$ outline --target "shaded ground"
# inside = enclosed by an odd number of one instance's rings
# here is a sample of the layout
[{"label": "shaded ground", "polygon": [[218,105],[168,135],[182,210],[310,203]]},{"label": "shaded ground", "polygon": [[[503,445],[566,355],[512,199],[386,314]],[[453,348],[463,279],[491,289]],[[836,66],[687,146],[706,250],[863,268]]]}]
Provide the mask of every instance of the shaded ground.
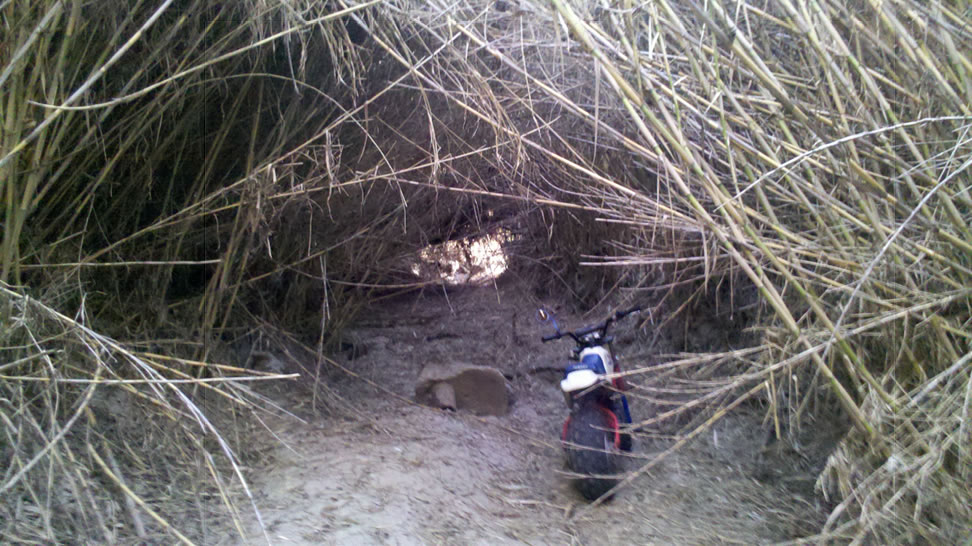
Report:
[{"label": "shaded ground", "polygon": [[[353,333],[363,354],[341,363],[361,377],[356,378],[335,370],[320,379],[332,394],[326,400],[334,409],[329,415],[312,417],[308,390],[278,386],[271,396],[307,421],[273,418],[267,423],[280,440],[263,446],[264,467],[255,469],[250,480],[271,542],[280,544],[594,544],[629,542],[644,544],[748,544],[780,541],[813,530],[821,513],[814,499],[798,494],[813,480],[811,475],[777,476],[770,484],[754,478],[768,474],[759,452],[765,436],[755,415],[742,412],[722,420],[708,435],[673,455],[606,504],[591,509],[569,485],[557,437],[566,411],[554,372],[537,370],[564,361],[568,346],[538,343],[543,326],[532,317],[537,303],[523,289],[510,285],[432,292],[375,307],[370,318]],[[451,360],[499,367],[511,380],[513,402],[509,416],[487,418],[420,407],[408,402],[424,362]],[[637,439],[634,457],[645,458],[669,448],[670,439]],[[581,324],[580,319],[561,313],[558,317],[571,328]],[[252,544],[265,541],[254,520]],[[368,384],[365,379],[405,398],[396,398]],[[635,418],[649,410],[634,404]],[[628,469],[637,469],[639,459],[628,460]]]}]

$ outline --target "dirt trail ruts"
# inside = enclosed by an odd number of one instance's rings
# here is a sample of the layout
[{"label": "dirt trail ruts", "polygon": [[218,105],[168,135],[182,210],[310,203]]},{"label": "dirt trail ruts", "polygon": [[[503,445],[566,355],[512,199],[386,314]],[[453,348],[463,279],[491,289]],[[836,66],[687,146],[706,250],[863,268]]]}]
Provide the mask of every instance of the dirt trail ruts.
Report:
[{"label": "dirt trail ruts", "polygon": [[[613,543],[662,544],[768,543],[790,538],[793,514],[813,512],[812,500],[753,479],[760,434],[758,420],[743,413],[723,420],[691,446],[677,452],[606,503],[590,510],[566,479],[558,435],[566,410],[555,373],[534,371],[566,360],[568,346],[538,342],[544,327],[534,319],[535,301],[517,284],[498,287],[468,287],[380,304],[352,334],[364,348],[363,356],[341,363],[362,377],[409,399],[424,362],[450,360],[495,366],[510,377],[513,400],[509,416],[485,418],[413,405],[341,372],[331,371],[321,380],[333,394],[334,412],[309,418],[309,393],[304,389],[280,389],[275,399],[308,421],[276,418],[267,422],[280,440],[266,446],[265,467],[252,469],[251,484],[271,541],[276,544],[601,544]],[[638,439],[628,469],[671,446],[671,441]],[[578,327],[580,319],[560,312],[562,327]],[[266,542],[253,520],[251,544]],[[648,409],[634,401],[635,418]]]}]

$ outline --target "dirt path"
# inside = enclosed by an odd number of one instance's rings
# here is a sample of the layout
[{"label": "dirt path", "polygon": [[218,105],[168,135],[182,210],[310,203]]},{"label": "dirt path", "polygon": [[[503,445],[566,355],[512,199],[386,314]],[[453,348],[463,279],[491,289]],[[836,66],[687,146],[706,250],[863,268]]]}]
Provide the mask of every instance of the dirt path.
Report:
[{"label": "dirt path", "polygon": [[[727,418],[692,446],[677,452],[604,505],[590,509],[567,481],[558,436],[565,409],[555,373],[529,371],[563,361],[566,348],[538,342],[543,327],[534,320],[535,302],[516,286],[461,289],[382,305],[365,324],[352,333],[367,349],[364,355],[343,363],[362,378],[336,372],[323,379],[338,410],[303,423],[276,418],[268,423],[281,441],[267,447],[266,467],[256,470],[251,483],[271,541],[276,544],[593,544],[617,543],[670,544],[766,543],[786,539],[793,530],[793,514],[812,511],[811,500],[755,480],[758,423],[745,415]],[[508,417],[483,417],[419,407],[368,385],[363,378],[409,399],[424,362],[452,360],[495,366],[512,378],[513,405]],[[671,440],[637,439],[634,459],[628,461],[628,469],[671,446]],[[290,392],[282,400],[298,415],[308,415],[309,395]],[[563,314],[560,320],[575,328],[580,320]],[[262,533],[254,526],[252,543],[263,543]],[[632,413],[648,411],[635,402]]]}]

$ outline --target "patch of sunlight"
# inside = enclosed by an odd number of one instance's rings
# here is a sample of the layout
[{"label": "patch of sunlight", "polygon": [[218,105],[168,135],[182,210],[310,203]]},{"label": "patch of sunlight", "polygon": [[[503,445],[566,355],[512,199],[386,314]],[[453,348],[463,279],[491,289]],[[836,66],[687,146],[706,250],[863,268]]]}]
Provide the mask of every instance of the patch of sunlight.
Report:
[{"label": "patch of sunlight", "polygon": [[513,233],[506,229],[501,229],[492,234],[479,237],[448,241],[421,249],[417,261],[413,263],[411,269],[414,274],[424,279],[442,281],[448,284],[480,284],[488,282],[500,276],[507,268],[507,259],[502,244],[513,240]]}]

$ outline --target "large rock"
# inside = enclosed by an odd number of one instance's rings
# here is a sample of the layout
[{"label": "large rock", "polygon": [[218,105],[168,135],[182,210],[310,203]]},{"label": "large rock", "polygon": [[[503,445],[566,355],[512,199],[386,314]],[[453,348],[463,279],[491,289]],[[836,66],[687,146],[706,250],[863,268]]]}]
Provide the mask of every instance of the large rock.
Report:
[{"label": "large rock", "polygon": [[505,377],[495,368],[461,363],[426,364],[421,373],[415,391],[417,401],[423,404],[441,408],[468,410],[480,415],[507,415],[509,400]]}]

